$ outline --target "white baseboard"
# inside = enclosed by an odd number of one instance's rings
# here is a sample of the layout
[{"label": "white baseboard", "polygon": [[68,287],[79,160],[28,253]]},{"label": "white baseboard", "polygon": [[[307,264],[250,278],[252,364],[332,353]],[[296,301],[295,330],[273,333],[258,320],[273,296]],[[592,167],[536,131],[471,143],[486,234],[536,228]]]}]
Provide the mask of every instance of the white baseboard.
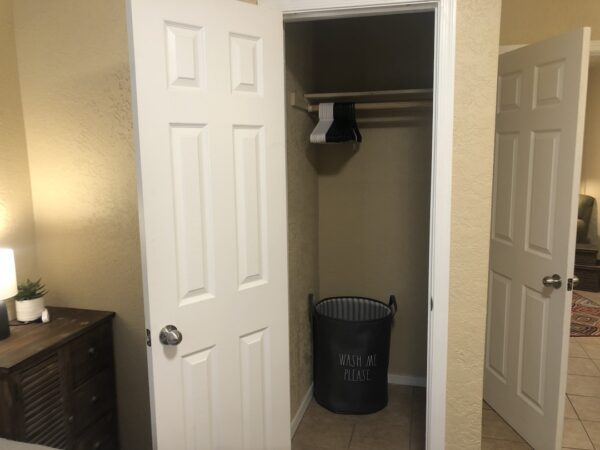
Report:
[{"label": "white baseboard", "polygon": [[312,399],[313,395],[313,384],[311,383],[298,409],[291,422],[291,436],[293,437]]},{"label": "white baseboard", "polygon": [[417,377],[413,376],[396,374],[388,373],[388,384],[403,385],[421,387],[426,387],[426,377]]}]

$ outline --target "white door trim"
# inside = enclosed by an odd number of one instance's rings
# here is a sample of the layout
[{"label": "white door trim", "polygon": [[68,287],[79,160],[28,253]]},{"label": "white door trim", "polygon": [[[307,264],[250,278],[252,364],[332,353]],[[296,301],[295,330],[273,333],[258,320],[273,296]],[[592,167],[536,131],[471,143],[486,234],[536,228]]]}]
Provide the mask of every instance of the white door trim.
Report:
[{"label": "white door trim", "polygon": [[446,393],[449,281],[453,134],[456,0],[258,0],[259,5],[277,9],[283,12],[285,21],[309,20],[379,14],[403,11],[433,10],[436,15],[435,37],[434,94],[432,141],[433,152],[432,159],[431,227],[430,232],[430,269],[429,290],[430,298],[434,299],[435,308],[429,310],[428,330],[427,413],[427,449],[431,450],[445,448]]}]

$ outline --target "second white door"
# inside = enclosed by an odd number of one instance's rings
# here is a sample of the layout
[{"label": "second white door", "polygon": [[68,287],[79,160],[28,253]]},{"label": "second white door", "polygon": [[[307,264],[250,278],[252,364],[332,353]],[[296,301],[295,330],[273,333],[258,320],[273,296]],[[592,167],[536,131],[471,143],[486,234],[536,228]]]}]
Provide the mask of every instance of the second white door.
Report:
[{"label": "second white door", "polygon": [[571,302],[569,279],[573,277],[577,210],[581,165],[590,35],[590,29],[583,29],[501,55],[499,67],[493,199],[484,393],[485,400],[537,450],[560,449],[562,435]]}]

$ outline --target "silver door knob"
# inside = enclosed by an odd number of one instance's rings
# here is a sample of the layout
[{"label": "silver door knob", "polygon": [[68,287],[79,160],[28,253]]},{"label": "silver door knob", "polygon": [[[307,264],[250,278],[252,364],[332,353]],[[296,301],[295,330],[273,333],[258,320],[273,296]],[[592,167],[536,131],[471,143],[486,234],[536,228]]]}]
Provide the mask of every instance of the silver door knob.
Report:
[{"label": "silver door knob", "polygon": [[561,275],[555,274],[553,275],[544,277],[542,281],[544,286],[551,287],[558,289],[562,286],[562,280],[560,276]]},{"label": "silver door knob", "polygon": [[573,287],[577,287],[579,284],[580,280],[578,276],[574,275],[572,279],[573,281]]},{"label": "silver door knob", "polygon": [[177,346],[182,340],[182,335],[180,331],[176,327],[172,325],[168,325],[162,328],[160,332],[159,337],[160,342],[164,345]]}]

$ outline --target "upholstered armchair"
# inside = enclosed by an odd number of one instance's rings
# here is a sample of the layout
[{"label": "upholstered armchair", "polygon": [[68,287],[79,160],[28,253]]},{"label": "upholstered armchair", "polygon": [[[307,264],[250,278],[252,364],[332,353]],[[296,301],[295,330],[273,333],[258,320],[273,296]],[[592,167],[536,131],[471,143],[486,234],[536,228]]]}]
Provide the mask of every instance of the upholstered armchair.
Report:
[{"label": "upholstered armchair", "polygon": [[577,243],[589,243],[588,233],[594,205],[595,201],[594,197],[588,196],[589,195],[580,194],[579,197],[578,217],[577,224]]}]

